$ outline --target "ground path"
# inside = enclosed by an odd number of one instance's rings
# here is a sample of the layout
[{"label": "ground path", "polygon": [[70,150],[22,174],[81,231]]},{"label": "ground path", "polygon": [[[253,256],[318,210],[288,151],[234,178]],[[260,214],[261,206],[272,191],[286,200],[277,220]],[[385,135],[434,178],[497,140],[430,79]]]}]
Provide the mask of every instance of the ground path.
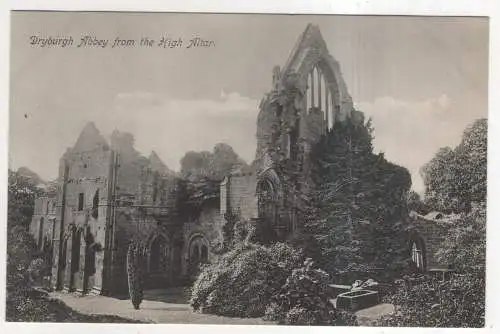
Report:
[{"label": "ground path", "polygon": [[[193,312],[187,301],[188,299],[186,292],[181,288],[168,288],[170,289],[152,290],[145,291],[144,298],[139,310],[134,309],[129,299],[120,299],[102,296],[81,296],[74,294],[55,292],[50,294],[51,297],[62,301],[69,307],[80,313],[88,315],[112,315],[132,320],[151,323],[192,324],[222,324],[245,325],[275,325],[274,322],[265,321],[259,318],[236,318],[197,313]],[[378,305],[358,311],[356,313],[360,325],[365,326],[372,325],[374,320],[381,316],[390,314],[395,311],[393,305],[389,304],[378,304]]]},{"label": "ground path", "polygon": [[245,325],[275,325],[271,322],[265,321],[259,318],[236,318],[197,313],[192,311],[182,290],[178,288],[172,288],[163,290],[149,290],[145,292],[144,299],[140,306],[139,311],[134,309],[129,299],[120,299],[102,296],[79,296],[75,294],[71,294],[56,292],[50,294],[51,297],[61,300],[68,306],[78,312],[90,315],[115,315],[123,318],[152,323],[193,324],[222,324]]}]

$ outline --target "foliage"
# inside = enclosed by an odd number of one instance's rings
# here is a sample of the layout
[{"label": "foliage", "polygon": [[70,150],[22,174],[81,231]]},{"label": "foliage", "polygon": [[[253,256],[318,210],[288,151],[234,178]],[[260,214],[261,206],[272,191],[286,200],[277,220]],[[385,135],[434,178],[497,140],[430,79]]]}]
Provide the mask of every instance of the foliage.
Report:
[{"label": "foliage", "polygon": [[8,186],[8,213],[7,236],[7,278],[6,291],[7,317],[12,320],[21,319],[28,319],[37,312],[35,305],[30,297],[33,292],[34,285],[40,278],[45,268],[44,260],[36,258],[36,247],[35,242],[29,232],[29,225],[34,209],[34,200],[39,191],[34,183],[30,179],[23,176],[16,172],[9,171]]},{"label": "foliage", "polygon": [[127,254],[127,270],[129,291],[129,295],[132,303],[135,309],[139,309],[141,303],[143,298],[143,292],[144,286],[143,279],[142,264],[142,260],[138,246],[135,242],[131,242],[128,249]]},{"label": "foliage", "polygon": [[484,327],[485,305],[485,275],[463,274],[465,275],[455,275],[449,280],[444,282],[430,277],[421,277],[421,280],[416,282],[406,281],[394,295],[388,297],[386,301],[395,305],[396,309],[395,313],[382,319],[377,324],[381,326],[428,327]]},{"label": "foliage", "polygon": [[239,220],[234,224],[233,231],[234,236],[233,237],[233,243],[236,244],[242,243],[249,242],[253,241],[256,231],[256,226],[251,223],[251,222],[244,220]]},{"label": "foliage", "polygon": [[421,171],[426,189],[425,198],[425,202],[436,211],[451,212],[467,212],[471,210],[473,202],[479,202],[484,201],[486,197],[487,155],[487,119],[478,119],[464,131],[460,144],[453,149],[448,147],[440,149],[431,161],[424,166]]},{"label": "foliage", "polygon": [[396,305],[396,313],[381,320],[379,324],[384,326],[441,327],[484,327],[485,301],[486,227],[486,181],[487,119],[479,119],[465,130],[460,144],[455,148],[442,148],[431,161],[422,168],[422,173],[426,187],[425,206],[429,209],[460,214],[460,218],[450,226],[437,254],[437,259],[441,264],[454,267],[461,274],[455,274],[447,281],[443,282],[430,277],[421,276],[419,280],[407,280],[394,295],[388,297],[387,301]]},{"label": "foliage", "polygon": [[42,192],[31,179],[16,172],[9,170],[8,181],[8,228],[17,226],[21,226],[28,230],[32,215],[33,216],[34,211],[34,204],[35,198]]},{"label": "foliage", "polygon": [[438,260],[442,263],[452,266],[461,272],[473,272],[484,273],[486,264],[486,201],[478,204],[473,204],[470,212],[457,221],[454,226],[449,229],[445,239],[441,245],[437,255]]},{"label": "foliage", "polygon": [[240,243],[231,250],[221,256],[216,263],[205,266],[193,286],[190,304],[193,309],[220,315],[243,317],[256,317],[263,316],[267,305],[271,297],[277,293],[293,269],[301,263],[302,259],[301,253],[284,243],[277,243],[269,247],[248,243]]},{"label": "foliage", "polygon": [[272,303],[266,308],[266,318],[287,325],[356,325],[355,317],[339,312],[335,308],[330,300],[331,296],[331,292],[329,288],[330,280],[329,276],[325,271],[314,268],[312,259],[307,258],[302,267],[293,270],[282,287],[279,294],[272,298]]},{"label": "foliage", "polygon": [[429,209],[427,205],[424,202],[419,194],[413,190],[410,190],[407,194],[406,200],[408,209],[409,212],[413,211],[418,213],[419,214],[425,215],[429,213]]},{"label": "foliage", "polygon": [[333,129],[327,133],[313,149],[311,154],[313,183],[317,186],[309,194],[306,221],[306,232],[315,237],[321,249],[321,257],[317,258],[318,263],[329,272],[337,273],[348,270],[361,270],[367,266],[378,267],[399,262],[405,255],[404,227],[400,220],[406,212],[405,195],[410,188],[411,180],[408,170],[387,161],[382,154],[374,155],[372,145],[372,133],[370,121],[365,124],[355,124],[348,121],[335,123]]},{"label": "foliage", "polygon": [[181,160],[181,180],[178,188],[179,192],[178,195],[181,214],[187,216],[197,215],[201,204],[207,201],[218,201],[220,192],[220,182],[235,168],[239,166],[246,166],[246,163],[236,154],[231,146],[223,143],[219,143],[214,146],[213,152],[207,151],[196,152],[192,151],[187,152]]}]

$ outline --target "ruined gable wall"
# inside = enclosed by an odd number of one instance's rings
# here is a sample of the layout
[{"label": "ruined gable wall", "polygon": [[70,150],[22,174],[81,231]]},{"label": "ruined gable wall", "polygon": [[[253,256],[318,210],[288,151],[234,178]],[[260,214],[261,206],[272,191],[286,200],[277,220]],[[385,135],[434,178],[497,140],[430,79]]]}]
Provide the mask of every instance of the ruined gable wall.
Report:
[{"label": "ruined gable wall", "polygon": [[[79,152],[68,152],[64,158],[69,167],[68,178],[66,186],[66,200],[64,232],[67,239],[66,262],[66,268],[64,276],[64,286],[68,287],[71,279],[72,243],[70,228],[72,225],[77,229],[83,230],[88,225],[95,242],[100,244],[102,248],[106,247],[105,239],[108,208],[107,204],[110,197],[108,190],[110,179],[110,172],[113,161],[113,152],[104,148],[96,148],[95,150]],[[86,245],[83,232],[80,242],[80,252],[79,269],[74,278],[76,290],[81,290],[83,286],[83,274],[85,263]],[[102,280],[104,260],[104,252],[97,252],[95,261],[96,271],[91,280],[91,284],[99,291],[102,287]],[[59,231],[62,205],[62,185],[60,185],[58,193],[58,229]],[[94,197],[97,191],[99,192],[98,215],[97,219],[92,216],[92,210]],[[78,210],[79,193],[84,193],[83,211]],[[57,266],[59,255],[57,251],[54,258],[54,266]]]}]

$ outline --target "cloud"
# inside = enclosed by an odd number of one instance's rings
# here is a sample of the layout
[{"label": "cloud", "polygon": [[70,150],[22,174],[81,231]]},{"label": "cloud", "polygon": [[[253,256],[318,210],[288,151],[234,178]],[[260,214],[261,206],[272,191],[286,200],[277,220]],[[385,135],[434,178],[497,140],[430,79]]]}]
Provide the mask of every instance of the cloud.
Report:
[{"label": "cloud", "polygon": [[424,191],[424,184],[419,172],[420,168],[433,157],[439,148],[448,146],[453,147],[458,144],[465,127],[478,117],[486,117],[486,107],[477,101],[482,101],[476,94],[470,93],[455,100],[444,94],[438,96],[434,98],[418,101],[412,101],[400,100],[389,97],[379,98],[372,102],[362,102],[356,104],[356,108],[364,112],[366,116],[372,118],[374,130],[374,145],[375,151],[384,152],[388,159],[409,169],[412,176],[413,189],[421,193]]},{"label": "cloud", "polygon": [[94,122],[103,133],[109,135],[115,128],[134,134],[137,149],[147,155],[151,150],[155,150],[168,166],[173,169],[178,169],[180,160],[187,151],[211,150],[216,143],[223,142],[230,144],[241,157],[248,161],[253,160],[256,146],[256,123],[258,111],[258,101],[233,92],[216,99],[187,100],[166,98],[154,94],[143,92],[118,93],[115,100],[113,109],[100,115]]}]

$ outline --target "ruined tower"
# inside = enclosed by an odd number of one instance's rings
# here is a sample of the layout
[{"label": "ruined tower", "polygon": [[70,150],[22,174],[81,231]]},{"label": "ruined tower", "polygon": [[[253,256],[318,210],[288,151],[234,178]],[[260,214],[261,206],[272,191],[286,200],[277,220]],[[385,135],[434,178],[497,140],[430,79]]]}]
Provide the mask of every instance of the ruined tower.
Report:
[{"label": "ruined tower", "polygon": [[275,240],[286,239],[301,227],[301,206],[300,193],[306,191],[308,183],[309,162],[308,157],[312,147],[335,123],[349,120],[358,123],[364,122],[363,114],[355,110],[341,73],[339,64],[330,54],[318,26],[309,24],[299,38],[283,68],[275,66],[272,73],[272,89],[261,101],[257,124],[257,149],[252,171],[230,175],[223,183],[221,191],[221,201],[224,205],[223,211],[237,211],[241,219],[254,220]]}]

